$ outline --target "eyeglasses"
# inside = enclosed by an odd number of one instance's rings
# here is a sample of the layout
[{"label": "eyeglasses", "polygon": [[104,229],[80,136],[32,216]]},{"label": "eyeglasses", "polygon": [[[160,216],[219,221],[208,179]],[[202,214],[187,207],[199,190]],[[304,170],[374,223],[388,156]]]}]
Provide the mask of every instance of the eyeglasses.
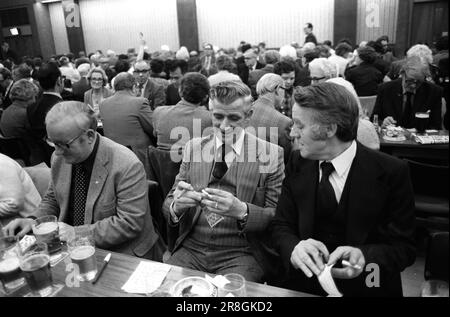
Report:
[{"label": "eyeglasses", "polygon": [[91,78],[91,82],[92,81],[100,82],[103,81],[103,78]]},{"label": "eyeglasses", "polygon": [[150,71],[148,70],[134,70],[134,73],[137,74],[142,74],[147,73]]},{"label": "eyeglasses", "polygon": [[50,139],[51,138],[46,137],[45,142],[52,147],[56,147],[64,149],[70,149],[70,145],[79,138],[90,129],[86,129],[88,130],[83,130],[79,135],[73,138],[66,143],[55,142]]}]

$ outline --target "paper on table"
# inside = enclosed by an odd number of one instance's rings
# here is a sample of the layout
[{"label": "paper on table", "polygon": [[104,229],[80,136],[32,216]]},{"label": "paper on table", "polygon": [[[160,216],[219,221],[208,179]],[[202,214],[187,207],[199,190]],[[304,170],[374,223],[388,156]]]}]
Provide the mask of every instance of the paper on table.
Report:
[{"label": "paper on table", "polygon": [[223,288],[225,284],[231,282],[222,275],[218,275],[213,278],[212,278],[207,274],[205,274],[205,279],[210,282],[214,285],[219,288]]},{"label": "paper on table", "polygon": [[337,287],[331,274],[331,268],[332,268],[334,264],[332,265],[325,265],[325,269],[318,275],[318,278],[319,282],[324,290],[328,293],[328,296],[335,297],[342,297],[342,295],[337,288]]},{"label": "paper on table", "polygon": [[170,270],[170,266],[166,264],[161,263],[145,262],[140,262],[136,269],[132,274],[126,283],[125,283],[121,289],[129,293],[146,294],[152,293],[159,288],[167,274]]}]

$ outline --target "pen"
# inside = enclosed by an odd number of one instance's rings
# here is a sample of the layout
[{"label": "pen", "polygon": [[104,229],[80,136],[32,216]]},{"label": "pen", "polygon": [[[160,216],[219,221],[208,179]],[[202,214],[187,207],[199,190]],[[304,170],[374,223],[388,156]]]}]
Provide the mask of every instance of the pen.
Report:
[{"label": "pen", "polygon": [[356,264],[354,265],[349,262],[346,260],[342,260],[342,265],[352,267],[352,268],[360,270],[361,268],[361,266]]},{"label": "pen", "polygon": [[92,282],[92,284],[95,284],[98,280],[101,275],[109,262],[111,257],[111,253],[108,253],[104,259],[102,266],[100,269],[100,270]]}]

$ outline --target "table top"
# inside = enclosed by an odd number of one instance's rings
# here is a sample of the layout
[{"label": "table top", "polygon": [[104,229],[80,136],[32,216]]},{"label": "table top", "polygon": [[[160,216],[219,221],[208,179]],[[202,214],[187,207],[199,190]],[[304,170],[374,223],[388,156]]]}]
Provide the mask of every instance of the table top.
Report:
[{"label": "table top", "polygon": [[[129,297],[146,296],[139,294],[133,294],[127,293],[121,289],[141,261],[149,261],[144,259],[122,254],[111,252],[112,256],[110,261],[95,285],[90,282],[80,282],[78,287],[70,287],[65,283],[69,276],[70,270],[66,271],[67,260],[62,261],[52,268],[53,280],[55,284],[63,284],[64,286],[56,296],[59,297]],[[246,287],[247,297],[310,297],[314,295],[294,291],[252,282],[247,282]],[[205,273],[189,269],[171,265],[171,269],[165,278],[162,284],[157,291],[164,292],[169,292],[170,288],[178,281],[183,278],[190,276],[200,276],[204,277]],[[96,249],[96,256],[98,268],[109,251],[100,249]],[[11,296],[23,296],[26,292],[27,287],[25,287]],[[208,275],[214,276],[212,273]]]},{"label": "table top", "polygon": [[[449,143],[439,144],[421,144],[415,141],[413,134],[409,130],[404,130],[404,134],[407,140],[399,141],[388,141],[383,138],[383,133],[379,134],[380,143],[380,147],[408,147],[432,149],[437,149],[448,150],[449,146]],[[437,132],[427,133],[430,135],[449,135],[449,131],[445,130],[441,130]]]}]

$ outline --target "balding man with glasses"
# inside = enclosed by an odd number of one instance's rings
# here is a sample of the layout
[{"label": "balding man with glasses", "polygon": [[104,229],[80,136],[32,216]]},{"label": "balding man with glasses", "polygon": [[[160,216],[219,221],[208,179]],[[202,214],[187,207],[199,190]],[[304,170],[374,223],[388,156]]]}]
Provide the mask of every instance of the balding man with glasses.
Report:
[{"label": "balding man with glasses", "polygon": [[[71,227],[89,225],[94,231],[94,236],[96,247],[155,260],[161,260],[165,247],[154,228],[149,208],[145,172],[142,164],[131,150],[99,135],[96,131],[97,122],[93,109],[84,103],[74,101],[57,103],[46,116],[47,142],[55,148],[51,166],[51,183],[38,209],[32,214],[32,218],[48,215],[56,215],[59,221],[66,224],[60,233],[63,240],[68,238]],[[9,235],[16,234],[20,237],[30,231],[33,219],[26,218],[13,220],[5,229]]]}]

